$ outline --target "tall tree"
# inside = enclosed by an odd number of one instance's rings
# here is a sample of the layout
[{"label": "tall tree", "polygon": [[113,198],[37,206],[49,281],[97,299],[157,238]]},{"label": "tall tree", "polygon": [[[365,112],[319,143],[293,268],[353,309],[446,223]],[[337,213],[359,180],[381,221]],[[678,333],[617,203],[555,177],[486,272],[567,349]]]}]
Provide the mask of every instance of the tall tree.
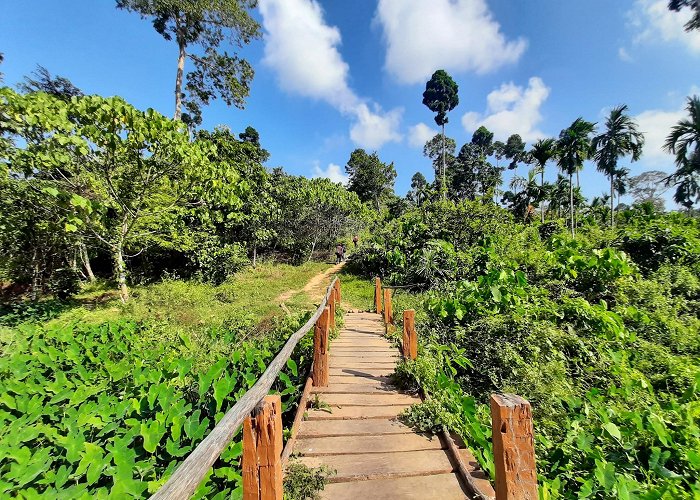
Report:
[{"label": "tall tree", "polygon": [[529,160],[528,154],[525,150],[525,144],[520,135],[516,134],[512,134],[507,140],[503,148],[503,153],[505,157],[511,161],[507,168],[511,170],[516,170],[519,163],[522,162],[527,163]]},{"label": "tall tree", "polygon": [[610,185],[610,208],[611,226],[614,226],[614,215],[615,179],[618,174],[618,159],[630,155],[632,163],[640,159],[644,142],[644,135],[638,130],[637,123],[626,112],[628,108],[626,104],[612,108],[605,122],[605,131],[593,138],[592,145],[594,152],[594,159],[597,165],[597,169],[609,177]]},{"label": "tall tree", "polygon": [[36,69],[31,76],[25,76],[24,81],[18,85],[19,90],[26,93],[37,92],[44,92],[65,101],[69,101],[73,96],[84,96],[82,90],[77,87],[68,79],[58,75],[54,76],[44,67],[38,64]]},{"label": "tall tree", "polygon": [[381,161],[376,152],[369,154],[363,149],[357,149],[352,152],[349,160],[345,167],[345,171],[349,175],[348,190],[356,193],[362,202],[373,202],[378,212],[381,207],[380,201],[386,195],[393,193],[394,182],[397,175],[393,163],[386,164]]},{"label": "tall tree", "polygon": [[678,203],[689,209],[696,203],[700,202],[700,96],[688,97],[686,109],[689,116],[679,121],[672,129],[666,140],[664,148],[675,155],[676,171],[669,177],[668,182],[673,182],[677,188],[673,199]]},{"label": "tall tree", "polygon": [[444,197],[446,197],[445,158],[446,151],[445,138],[445,124],[448,123],[447,113],[456,107],[459,103],[458,92],[458,86],[447,72],[443,70],[437,70],[426,84],[426,88],[423,94],[423,104],[436,114],[435,119],[436,124],[442,127],[443,145],[443,159],[442,172],[443,184],[442,188]]},{"label": "tall tree", "polygon": [[574,201],[573,175],[582,169],[584,161],[589,158],[591,151],[591,135],[595,130],[595,123],[589,122],[579,117],[567,128],[561,131],[557,143],[557,149],[558,155],[557,162],[562,171],[569,176],[570,217],[571,227],[571,233],[575,238],[575,225],[576,215]]},{"label": "tall tree", "polygon": [[[457,161],[455,156],[456,146],[455,140],[449,137],[445,137],[441,134],[437,134],[424,144],[423,155],[431,159],[435,173],[434,180],[434,189],[441,193],[449,192],[452,186],[452,175],[455,169]],[[445,160],[444,176],[441,175],[443,162]]]},{"label": "tall tree", "polygon": [[[544,191],[544,176],[546,163],[556,155],[556,141],[552,138],[547,138],[545,139],[540,139],[534,143],[530,151],[530,155],[534,160],[537,165],[541,178],[540,188]],[[544,202],[541,205],[541,222],[544,223]]]},{"label": "tall tree", "polygon": [[412,198],[415,198],[415,202],[418,207],[425,201],[428,184],[427,180],[424,175],[420,172],[416,172],[411,179],[411,190],[410,194]]},{"label": "tall tree", "polygon": [[657,211],[663,211],[665,207],[664,199],[661,195],[669,189],[665,182],[667,174],[661,171],[647,171],[629,179],[630,193],[635,203],[641,204],[644,203],[651,203]]},{"label": "tall tree", "polygon": [[691,19],[686,23],[684,27],[686,31],[700,30],[700,0],[669,0],[668,6],[670,10],[678,12],[685,7],[687,7],[693,11]]},{"label": "tall tree", "polygon": [[[155,30],[167,40],[175,40],[178,46],[178,57],[175,87],[175,119],[197,124],[201,123],[201,106],[220,96],[226,104],[242,108],[249,93],[249,86],[254,74],[252,66],[244,59],[235,54],[231,55],[220,47],[225,41],[239,48],[260,36],[260,26],[248,12],[257,5],[257,0],[116,0],[117,7],[138,13],[143,18],[151,19]],[[184,86],[188,95],[183,92],[184,70],[187,57],[194,63],[194,70],[187,74]],[[188,113],[185,117],[182,113],[183,104]]]}]

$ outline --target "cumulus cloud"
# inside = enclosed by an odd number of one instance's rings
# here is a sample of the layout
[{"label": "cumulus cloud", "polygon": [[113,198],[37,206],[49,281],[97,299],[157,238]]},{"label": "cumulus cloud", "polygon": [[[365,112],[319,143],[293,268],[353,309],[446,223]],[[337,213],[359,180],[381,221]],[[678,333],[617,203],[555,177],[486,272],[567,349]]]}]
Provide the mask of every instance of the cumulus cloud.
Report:
[{"label": "cumulus cloud", "polygon": [[700,31],[685,32],[684,25],[692,15],[691,10],[687,8],[677,12],[668,10],[668,0],[636,0],[633,7],[628,13],[629,23],[636,34],[634,38],[634,43],[644,43],[661,39],[665,42],[675,42],[684,45],[691,53],[700,54]]},{"label": "cumulus cloud", "polygon": [[672,128],[679,120],[683,119],[686,113],[683,106],[676,110],[661,110],[657,109],[644,111],[635,117],[640,131],[644,133],[645,137],[645,143],[643,151],[643,160],[646,165],[652,166],[660,168],[666,167],[670,168],[673,164],[673,156],[666,152],[663,148],[666,139]]},{"label": "cumulus cloud", "polygon": [[313,169],[313,178],[327,178],[336,183],[340,183],[346,185],[348,181],[348,176],[343,173],[342,169],[339,165],[332,163],[328,164],[326,169],[321,168],[318,162],[315,162]]},{"label": "cumulus cloud", "polygon": [[508,40],[486,4],[486,0],[379,0],[375,20],[381,26],[386,47],[385,68],[401,82],[409,84],[423,82],[437,69],[445,69],[449,71],[473,71],[480,74],[491,72],[505,65],[518,61],[528,45],[525,39]]},{"label": "cumulus cloud", "polygon": [[438,132],[423,122],[417,124],[409,127],[408,136],[408,142],[411,147],[422,149],[427,141],[433,138]]},{"label": "cumulus cloud", "polygon": [[619,59],[625,62],[633,62],[634,60],[625,47],[620,47],[618,50],[618,55]]},{"label": "cumulus cloud", "polygon": [[516,133],[520,135],[522,139],[531,142],[546,135],[536,127],[543,121],[540,108],[549,96],[550,90],[539,77],[531,77],[527,87],[518,86],[511,82],[502,84],[499,88],[492,91],[487,97],[487,107],[485,113],[469,112],[462,117],[462,124],[467,132],[472,132],[483,125],[495,134],[496,138],[504,140],[510,135]]},{"label": "cumulus cloud", "polygon": [[402,110],[398,109],[385,112],[376,104],[368,104],[365,99],[358,97],[348,84],[349,68],[338,49],[341,43],[341,34],[337,27],[326,24],[322,9],[316,0],[261,0],[259,4],[265,31],[265,43],[263,63],[275,72],[280,87],[288,92],[325,101],[353,120],[350,133],[352,140],[362,147],[379,149],[385,142],[402,140],[398,130]]}]

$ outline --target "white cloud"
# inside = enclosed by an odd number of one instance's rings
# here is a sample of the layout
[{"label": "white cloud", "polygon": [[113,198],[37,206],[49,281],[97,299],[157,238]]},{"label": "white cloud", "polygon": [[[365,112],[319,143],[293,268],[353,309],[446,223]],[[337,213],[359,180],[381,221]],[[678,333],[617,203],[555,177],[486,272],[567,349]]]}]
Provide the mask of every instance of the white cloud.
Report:
[{"label": "white cloud", "polygon": [[524,141],[533,141],[546,135],[537,128],[542,120],[540,108],[549,96],[550,90],[539,77],[531,77],[526,89],[511,82],[502,84],[501,87],[488,94],[487,99],[487,108],[485,113],[469,112],[462,117],[462,124],[467,132],[472,132],[482,125],[492,131],[497,139],[504,140],[510,135],[516,133],[520,135]]},{"label": "white cloud", "polygon": [[676,111],[662,110],[648,110],[641,113],[635,117],[640,131],[644,133],[645,137],[645,144],[643,150],[643,160],[645,165],[657,167],[661,168],[666,167],[670,168],[673,164],[673,156],[666,152],[663,148],[666,138],[675,124],[684,117],[686,113],[682,107]]},{"label": "white cloud", "polygon": [[619,59],[625,62],[633,62],[634,60],[625,47],[620,47],[618,50],[618,55]]},{"label": "white cloud", "polygon": [[408,142],[411,147],[422,149],[427,141],[433,138],[438,132],[423,122],[417,124],[409,127],[408,138]]},{"label": "white cloud", "polygon": [[668,0],[636,0],[632,9],[628,13],[629,23],[636,33],[634,43],[652,42],[660,39],[665,42],[675,42],[685,45],[688,50],[696,54],[700,54],[700,31],[685,32],[684,25],[692,15],[691,10],[687,8],[677,12],[668,10]]},{"label": "white cloud", "polygon": [[385,112],[376,104],[369,106],[365,100],[357,96],[348,84],[349,67],[338,50],[341,40],[341,34],[337,27],[326,24],[321,7],[316,0],[261,0],[259,4],[265,31],[265,45],[263,63],[275,72],[281,88],[289,92],[325,101],[353,120],[350,136],[359,146],[379,149],[385,142],[402,140],[398,130],[402,109]]},{"label": "white cloud", "polygon": [[330,163],[325,170],[321,168],[318,162],[315,162],[313,169],[313,174],[312,178],[327,178],[336,183],[340,183],[346,185],[348,181],[348,176],[344,174],[340,166],[334,163]]},{"label": "white cloud", "polygon": [[381,25],[386,49],[385,68],[402,83],[417,83],[426,81],[435,70],[442,69],[449,71],[474,71],[480,74],[491,72],[505,65],[518,61],[528,43],[522,38],[509,41],[500,30],[500,26],[491,13],[485,0],[379,0],[375,20]]}]

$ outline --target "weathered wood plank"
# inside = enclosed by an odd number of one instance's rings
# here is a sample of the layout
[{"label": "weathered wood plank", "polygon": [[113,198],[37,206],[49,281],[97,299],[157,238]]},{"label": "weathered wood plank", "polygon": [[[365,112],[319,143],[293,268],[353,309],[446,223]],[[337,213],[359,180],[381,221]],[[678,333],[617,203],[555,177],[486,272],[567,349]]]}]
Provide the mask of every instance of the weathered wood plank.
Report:
[{"label": "weathered wood plank", "polygon": [[307,420],[330,420],[353,419],[393,418],[412,405],[394,405],[390,406],[366,406],[362,407],[356,406],[349,406],[340,408],[336,407],[329,408],[328,411],[312,409],[307,411]]},{"label": "weathered wood plank", "polygon": [[338,472],[330,478],[330,482],[339,482],[353,480],[363,480],[424,475],[451,473],[454,469],[443,450],[426,450],[418,451],[356,455],[330,455],[319,457],[301,457],[301,461],[310,467],[317,467],[324,464]]},{"label": "weathered wood plank", "polygon": [[299,439],[310,437],[341,436],[353,435],[357,436],[368,435],[402,434],[414,432],[411,428],[396,420],[386,418],[384,419],[328,420],[309,420],[302,422],[298,435]]},{"label": "weathered wood plank", "polygon": [[420,398],[411,395],[403,394],[396,392],[390,392],[388,393],[364,394],[345,394],[327,393],[320,397],[321,401],[334,406],[380,406],[402,404],[416,404],[421,402]]},{"label": "weathered wood plank", "polygon": [[313,438],[302,438],[297,441],[296,450],[306,456],[311,456],[335,454],[348,454],[390,452],[412,451],[442,449],[442,445],[439,439],[435,437],[431,438],[421,435],[413,433],[409,434],[398,434],[390,437],[373,435],[374,436],[348,436]]},{"label": "weathered wood plank", "polygon": [[328,484],[320,494],[321,499],[336,500],[381,499],[434,500],[459,500],[467,498],[460,486],[459,481],[455,474],[434,474],[436,475],[380,479],[350,482],[341,482]]}]

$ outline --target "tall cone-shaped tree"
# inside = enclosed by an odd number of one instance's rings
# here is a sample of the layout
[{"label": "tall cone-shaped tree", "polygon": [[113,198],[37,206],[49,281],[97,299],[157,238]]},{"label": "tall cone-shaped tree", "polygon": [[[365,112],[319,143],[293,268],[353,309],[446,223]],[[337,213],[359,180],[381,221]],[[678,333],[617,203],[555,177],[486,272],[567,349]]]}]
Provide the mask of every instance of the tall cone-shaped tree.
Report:
[{"label": "tall cone-shaped tree", "polygon": [[[556,141],[552,138],[548,138],[546,139],[540,139],[533,144],[530,154],[537,164],[541,177],[540,189],[544,191],[544,175],[546,163],[556,155]],[[544,223],[544,203],[541,204],[541,222]]]},{"label": "tall cone-shaped tree", "polygon": [[638,130],[637,123],[626,113],[628,105],[621,105],[612,109],[605,122],[605,131],[593,138],[592,145],[594,152],[594,159],[597,165],[597,169],[609,177],[610,185],[610,206],[611,226],[614,226],[614,214],[615,182],[618,171],[617,163],[619,158],[630,155],[633,162],[638,160],[641,156],[644,142],[644,135]]},{"label": "tall cone-shaped tree", "polygon": [[443,197],[446,197],[447,191],[445,171],[445,124],[448,122],[447,113],[456,107],[459,103],[458,92],[458,86],[446,71],[442,70],[437,70],[426,84],[426,88],[423,94],[423,104],[436,114],[435,119],[436,124],[442,127],[443,145],[442,178],[442,187]]},{"label": "tall cone-shaped tree", "polygon": [[570,220],[572,237],[575,237],[575,213],[573,183],[573,175],[582,169],[584,161],[589,158],[591,150],[591,140],[590,136],[595,130],[595,123],[586,121],[581,116],[573,122],[571,126],[561,131],[557,144],[558,157],[557,160],[560,169],[569,176]]}]

